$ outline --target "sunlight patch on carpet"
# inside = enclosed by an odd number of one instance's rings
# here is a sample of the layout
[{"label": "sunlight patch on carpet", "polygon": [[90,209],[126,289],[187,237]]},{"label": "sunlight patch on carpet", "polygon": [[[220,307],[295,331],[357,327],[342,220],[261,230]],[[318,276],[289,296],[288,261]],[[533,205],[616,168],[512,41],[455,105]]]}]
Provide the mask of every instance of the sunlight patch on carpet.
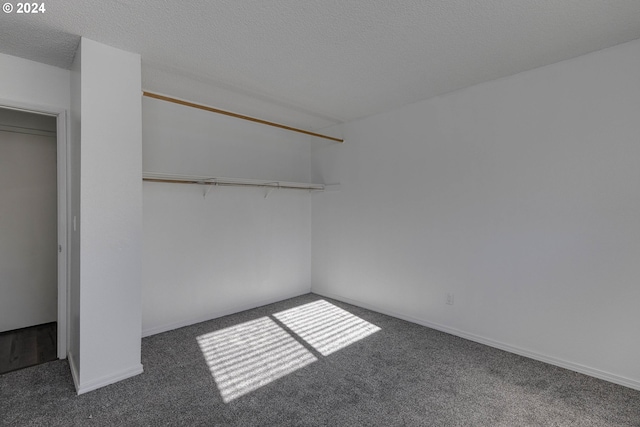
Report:
[{"label": "sunlight patch on carpet", "polygon": [[320,300],[300,306],[272,315],[324,356],[328,355],[360,340],[380,330],[380,328],[324,300]]},{"label": "sunlight patch on carpet", "polygon": [[255,390],[275,380],[293,372],[317,360],[313,355],[272,320],[265,317],[197,337],[198,343],[220,392],[224,402],[227,403],[239,397]]}]

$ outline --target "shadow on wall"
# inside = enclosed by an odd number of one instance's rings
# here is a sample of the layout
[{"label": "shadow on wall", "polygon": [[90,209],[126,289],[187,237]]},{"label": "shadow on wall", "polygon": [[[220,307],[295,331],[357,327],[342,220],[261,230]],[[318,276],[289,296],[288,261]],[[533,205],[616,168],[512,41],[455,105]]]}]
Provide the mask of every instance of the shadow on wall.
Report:
[{"label": "shadow on wall", "polygon": [[[198,343],[224,402],[227,403],[314,362],[320,357],[325,357],[380,330],[380,328],[324,300],[317,300],[291,309],[197,337]],[[297,340],[302,340],[315,350],[316,356]]]}]

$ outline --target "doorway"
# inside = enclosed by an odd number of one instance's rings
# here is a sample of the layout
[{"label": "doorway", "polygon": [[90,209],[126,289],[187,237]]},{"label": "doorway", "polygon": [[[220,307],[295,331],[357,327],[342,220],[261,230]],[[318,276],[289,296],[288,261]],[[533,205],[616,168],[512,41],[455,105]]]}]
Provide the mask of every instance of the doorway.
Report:
[{"label": "doorway", "polygon": [[66,356],[67,328],[67,286],[66,167],[66,115],[64,111],[48,111],[36,108],[25,108],[0,102],[0,342],[0,370],[12,370]]}]

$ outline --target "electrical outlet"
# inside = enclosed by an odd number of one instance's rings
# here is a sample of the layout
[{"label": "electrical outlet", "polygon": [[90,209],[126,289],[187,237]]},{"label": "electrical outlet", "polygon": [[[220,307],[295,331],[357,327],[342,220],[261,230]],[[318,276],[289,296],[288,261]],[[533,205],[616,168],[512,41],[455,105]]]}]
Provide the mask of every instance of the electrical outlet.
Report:
[{"label": "electrical outlet", "polygon": [[454,294],[452,293],[447,293],[446,304],[449,305],[453,305],[454,303]]}]

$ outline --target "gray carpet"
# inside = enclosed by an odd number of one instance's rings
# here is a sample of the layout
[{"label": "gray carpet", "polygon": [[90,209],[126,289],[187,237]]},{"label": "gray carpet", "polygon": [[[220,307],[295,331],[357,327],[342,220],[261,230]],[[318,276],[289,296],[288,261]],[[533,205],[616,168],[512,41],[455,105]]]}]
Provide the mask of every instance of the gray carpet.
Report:
[{"label": "gray carpet", "polygon": [[[354,306],[311,294],[146,338],[142,342],[143,375],[76,397],[67,361],[56,361],[0,376],[0,424],[13,426],[219,425],[266,426],[278,425],[313,426],[356,426],[360,425],[411,426],[640,426],[640,392],[482,345]],[[314,302],[324,300],[336,307],[328,319]],[[301,306],[307,311],[281,312]]]}]

